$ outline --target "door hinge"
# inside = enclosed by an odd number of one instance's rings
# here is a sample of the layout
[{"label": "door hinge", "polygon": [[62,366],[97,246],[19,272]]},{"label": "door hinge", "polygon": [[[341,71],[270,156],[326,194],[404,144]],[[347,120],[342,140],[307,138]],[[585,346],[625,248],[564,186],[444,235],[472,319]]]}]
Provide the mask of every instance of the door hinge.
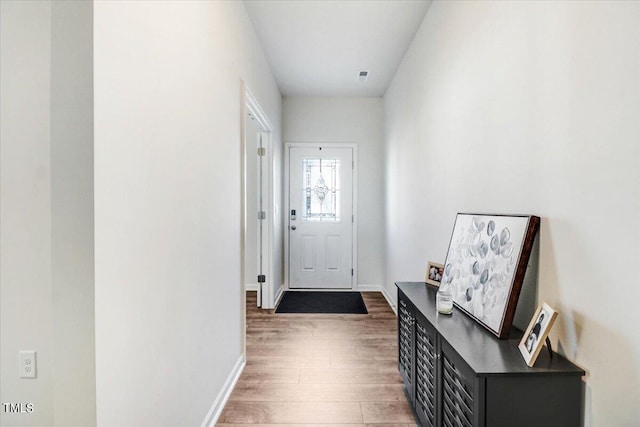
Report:
[{"label": "door hinge", "polygon": [[264,275],[258,275],[258,279],[257,277],[258,283],[265,283],[266,281],[266,276]]},{"label": "door hinge", "polygon": [[262,220],[266,219],[266,212],[264,211],[258,211],[258,220]]},{"label": "door hinge", "polygon": [[355,275],[354,274],[354,270],[352,267],[351,272],[351,276]]},{"label": "door hinge", "polygon": [[354,223],[354,215],[352,215],[352,223]]},{"label": "door hinge", "polygon": [[263,147],[259,147],[257,150],[258,157],[259,156],[265,156],[266,152],[266,149]]}]

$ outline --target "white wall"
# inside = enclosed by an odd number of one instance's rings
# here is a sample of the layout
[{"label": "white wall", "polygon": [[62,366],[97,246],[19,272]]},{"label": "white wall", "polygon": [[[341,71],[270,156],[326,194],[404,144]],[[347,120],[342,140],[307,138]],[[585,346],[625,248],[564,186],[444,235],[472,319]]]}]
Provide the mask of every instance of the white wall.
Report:
[{"label": "white wall", "polygon": [[216,2],[147,1],[143,2],[96,2],[94,6],[95,106],[96,358],[98,426],[192,426],[201,424],[233,369],[240,360],[243,349],[243,287],[241,281],[241,179],[242,79],[244,79],[275,126],[275,140],[279,145],[280,95],[255,36],[242,2]]},{"label": "white wall", "polygon": [[282,129],[282,111],[283,105],[281,104],[276,118],[269,120],[277,120],[277,124],[274,124],[274,129],[271,135],[271,146],[272,152],[271,173],[269,173],[270,187],[272,190],[272,221],[271,260],[271,271],[273,275],[271,282],[273,285],[269,288],[272,294],[270,300],[275,306],[279,292],[284,289],[284,233],[283,208],[284,204],[283,195],[283,168],[284,159]]},{"label": "white wall", "polygon": [[[2,72],[0,78],[0,138],[1,144],[0,225],[1,361],[0,402],[7,403],[33,404],[33,413],[7,413],[0,408],[0,423],[4,426],[45,426],[84,427],[95,425],[95,388],[93,312],[93,255],[92,48],[92,3],[71,1],[1,1],[0,6],[0,59]],[[18,350],[35,350],[37,354],[37,379],[18,378]]]},{"label": "white wall", "polygon": [[357,258],[358,286],[381,286],[383,277],[384,252],[383,209],[382,137],[383,105],[381,98],[341,98],[287,97],[283,103],[283,139],[287,142],[333,142],[356,143],[358,147],[358,227]]},{"label": "white wall", "polygon": [[87,427],[96,425],[95,376],[94,213],[93,150],[93,2],[70,0],[54,0],[52,5],[51,108],[51,217],[52,231],[51,240],[53,304],[54,410],[55,425],[62,427]]},{"label": "white wall", "polygon": [[[14,426],[53,425],[53,375],[51,249],[51,119],[50,115],[51,87],[51,2],[2,2],[0,6],[0,63],[2,71],[0,75],[0,120],[0,166],[1,215],[0,230],[0,269],[1,361],[0,402],[5,403],[34,403],[34,412],[30,414],[8,414],[0,407],[0,424]],[[18,350],[36,350],[38,367],[36,379],[19,379],[18,374]]]},{"label": "white wall", "polygon": [[532,213],[542,217],[539,273],[539,297],[561,312],[552,332],[552,340],[570,359],[586,370],[585,425],[590,426],[633,426],[640,420],[640,345],[637,304],[640,294],[635,267],[640,259],[640,167],[640,2],[434,2],[385,96],[385,150],[387,257],[386,285],[391,292],[395,280],[422,280],[427,260],[444,261],[456,212]]}]

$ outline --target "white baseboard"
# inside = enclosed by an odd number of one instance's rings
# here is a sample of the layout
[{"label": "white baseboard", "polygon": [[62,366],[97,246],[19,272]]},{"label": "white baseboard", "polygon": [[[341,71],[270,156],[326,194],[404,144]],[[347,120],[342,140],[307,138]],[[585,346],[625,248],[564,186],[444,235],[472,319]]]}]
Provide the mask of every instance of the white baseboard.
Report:
[{"label": "white baseboard", "polygon": [[382,287],[381,285],[369,284],[356,284],[353,290],[353,291],[360,292],[382,292]]},{"label": "white baseboard", "polygon": [[246,364],[245,354],[242,354],[236,363],[228,377],[222,389],[219,393],[214,401],[203,422],[200,427],[214,427],[224,408]]},{"label": "white baseboard", "polygon": [[386,288],[383,286],[381,290],[381,292],[396,315],[397,317],[397,308],[393,298],[389,294]]},{"label": "white baseboard", "polygon": [[[284,294],[285,288],[283,284],[278,290],[275,296],[274,307],[264,307],[262,308],[268,309],[272,309],[276,307]],[[257,292],[258,288],[257,284],[246,284],[245,287],[245,291],[248,292]]]},{"label": "white baseboard", "polygon": [[284,285],[281,285],[276,294],[274,300],[274,308],[277,307],[283,295],[284,295],[285,287]]},{"label": "white baseboard", "polygon": [[389,305],[397,316],[397,309],[393,300],[389,294],[384,286],[380,285],[363,284],[359,284],[355,287],[354,291],[361,292],[379,292],[383,294]]}]

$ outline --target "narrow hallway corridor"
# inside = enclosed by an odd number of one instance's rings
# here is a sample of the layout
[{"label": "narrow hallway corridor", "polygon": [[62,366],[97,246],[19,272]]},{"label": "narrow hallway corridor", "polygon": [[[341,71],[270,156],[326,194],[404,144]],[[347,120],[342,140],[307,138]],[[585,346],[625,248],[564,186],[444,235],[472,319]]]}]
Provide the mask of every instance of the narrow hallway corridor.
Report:
[{"label": "narrow hallway corridor", "polygon": [[247,295],[247,364],[218,422],[218,426],[261,425],[350,425],[416,426],[415,421],[406,400],[397,366],[397,319],[382,294],[375,292],[362,292],[369,315],[271,314],[256,308],[256,294],[250,291]]}]

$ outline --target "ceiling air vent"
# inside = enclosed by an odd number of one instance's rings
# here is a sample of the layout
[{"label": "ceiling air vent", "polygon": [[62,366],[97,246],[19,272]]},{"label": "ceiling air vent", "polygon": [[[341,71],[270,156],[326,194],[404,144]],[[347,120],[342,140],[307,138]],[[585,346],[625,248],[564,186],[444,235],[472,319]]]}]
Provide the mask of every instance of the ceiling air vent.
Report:
[{"label": "ceiling air vent", "polygon": [[358,78],[356,79],[360,82],[365,82],[368,78],[368,71],[361,71],[358,74]]}]

